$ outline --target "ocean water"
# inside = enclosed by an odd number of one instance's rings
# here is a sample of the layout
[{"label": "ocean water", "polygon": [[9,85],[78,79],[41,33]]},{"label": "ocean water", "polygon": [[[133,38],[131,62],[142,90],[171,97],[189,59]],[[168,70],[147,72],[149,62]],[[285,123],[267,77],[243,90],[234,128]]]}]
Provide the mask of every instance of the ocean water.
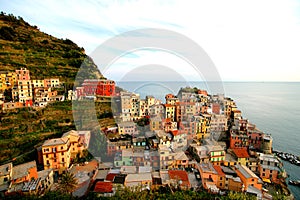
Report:
[{"label": "ocean water", "polygon": [[[176,94],[180,88],[185,86],[202,88],[207,90],[211,94],[224,93],[226,97],[231,97],[236,103],[238,107],[242,112],[243,117],[249,119],[250,122],[256,124],[258,128],[264,132],[272,135],[273,139],[273,148],[279,150],[300,156],[300,101],[300,82],[229,82],[221,83],[185,82],[117,82],[117,85],[127,90],[139,93],[143,99],[147,95],[152,95],[164,101],[164,95],[168,93]],[[284,161],[284,167],[290,176],[288,179],[296,180],[300,180],[300,167]],[[300,187],[288,185],[296,199],[300,199]]]}]

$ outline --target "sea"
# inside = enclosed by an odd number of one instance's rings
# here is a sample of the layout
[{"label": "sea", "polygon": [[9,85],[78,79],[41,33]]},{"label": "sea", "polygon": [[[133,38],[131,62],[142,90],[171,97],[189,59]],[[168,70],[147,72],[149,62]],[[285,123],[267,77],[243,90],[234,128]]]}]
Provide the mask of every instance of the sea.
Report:
[{"label": "sea", "polygon": [[[146,95],[151,95],[163,101],[163,103],[165,94],[172,93],[176,95],[181,87],[195,87],[206,90],[211,94],[222,94],[233,99],[236,103],[238,107],[242,112],[242,116],[247,119],[252,123],[256,124],[259,129],[264,132],[272,135],[273,139],[273,149],[290,153],[300,156],[300,82],[222,82],[167,82],[136,81],[126,82],[117,82],[117,85],[126,90],[140,94],[141,98],[145,98]],[[289,176],[287,180],[300,180],[300,166],[297,166],[284,161],[284,167]],[[296,198],[300,200],[300,187],[289,185],[288,186]]]}]

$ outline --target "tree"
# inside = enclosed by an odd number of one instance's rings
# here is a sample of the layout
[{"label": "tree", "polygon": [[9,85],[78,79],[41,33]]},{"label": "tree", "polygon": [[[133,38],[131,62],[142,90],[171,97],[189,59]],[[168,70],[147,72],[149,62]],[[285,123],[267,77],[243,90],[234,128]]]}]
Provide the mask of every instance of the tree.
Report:
[{"label": "tree", "polygon": [[4,94],[6,103],[7,102],[9,102],[13,100],[12,97],[12,90],[10,87],[9,89],[5,89]]},{"label": "tree", "polygon": [[77,179],[76,179],[74,174],[69,172],[65,172],[67,173],[63,174],[61,180],[59,184],[59,188],[62,193],[69,194],[74,191],[76,187],[78,182]]}]

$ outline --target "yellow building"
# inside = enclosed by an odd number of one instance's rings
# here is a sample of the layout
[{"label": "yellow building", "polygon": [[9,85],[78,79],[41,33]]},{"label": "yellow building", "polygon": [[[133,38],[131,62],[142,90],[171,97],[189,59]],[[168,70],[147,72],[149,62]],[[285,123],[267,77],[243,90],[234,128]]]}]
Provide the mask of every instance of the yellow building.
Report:
[{"label": "yellow building", "polygon": [[32,84],[33,88],[42,87],[44,87],[44,80],[32,80]]},{"label": "yellow building", "polygon": [[164,104],[165,110],[165,118],[170,118],[173,122],[175,118],[175,106],[173,105],[168,104]]},{"label": "yellow building", "polygon": [[207,114],[203,114],[200,116],[194,116],[195,132],[196,135],[198,140],[205,139],[209,137],[210,135],[210,127],[211,115]]},{"label": "yellow building", "polygon": [[8,72],[4,71],[6,72],[0,72],[0,93],[2,93],[7,89],[12,89],[14,85],[15,85],[17,80],[17,76],[15,72]]},{"label": "yellow building", "polygon": [[20,102],[25,103],[32,100],[33,98],[33,94],[32,89],[31,80],[18,80],[18,84],[17,88],[15,88],[18,94],[19,103]]},{"label": "yellow building", "polygon": [[72,130],[63,134],[62,138],[68,138],[70,142],[70,147],[71,159],[75,159],[78,153],[80,154],[82,151],[84,147],[83,148],[83,144],[80,143],[80,137],[77,131]]},{"label": "yellow building", "polygon": [[58,78],[52,78],[51,77],[50,82],[51,87],[59,87],[60,86],[60,82]]},{"label": "yellow building", "polygon": [[54,170],[59,171],[59,174],[60,173],[69,167],[71,160],[71,143],[69,138],[68,137],[64,137],[62,138],[58,138],[52,139],[45,141],[43,145],[42,146],[42,150],[44,169],[48,169],[52,168]]},{"label": "yellow building", "polygon": [[162,119],[158,116],[150,118],[150,130],[152,131],[157,130],[161,130],[162,128]]}]

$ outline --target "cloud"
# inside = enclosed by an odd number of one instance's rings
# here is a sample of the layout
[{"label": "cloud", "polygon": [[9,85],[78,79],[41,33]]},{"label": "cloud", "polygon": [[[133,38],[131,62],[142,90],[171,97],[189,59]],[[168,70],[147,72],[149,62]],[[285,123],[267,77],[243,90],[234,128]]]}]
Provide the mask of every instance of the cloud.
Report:
[{"label": "cloud", "polygon": [[[300,2],[295,0],[267,0],[263,1],[259,0],[245,1],[235,0],[221,1],[223,0],[209,1],[202,0],[196,1],[98,1],[94,0],[82,1],[65,0],[61,1],[31,1],[1,0],[1,10],[21,16],[30,23],[38,26],[43,31],[60,38],[69,38],[85,48],[87,53],[91,53],[95,48],[106,40],[120,33],[141,28],[161,28],[173,30],[183,34],[195,41],[207,52],[214,62],[224,80],[237,81],[300,81],[300,61],[299,57],[300,47],[300,17],[299,8]],[[163,64],[166,55],[156,58],[159,64]],[[121,73],[122,71],[115,70],[114,73]],[[170,65],[175,64],[170,59]],[[143,62],[144,65],[153,63]],[[116,77],[113,73],[110,77]]]}]

